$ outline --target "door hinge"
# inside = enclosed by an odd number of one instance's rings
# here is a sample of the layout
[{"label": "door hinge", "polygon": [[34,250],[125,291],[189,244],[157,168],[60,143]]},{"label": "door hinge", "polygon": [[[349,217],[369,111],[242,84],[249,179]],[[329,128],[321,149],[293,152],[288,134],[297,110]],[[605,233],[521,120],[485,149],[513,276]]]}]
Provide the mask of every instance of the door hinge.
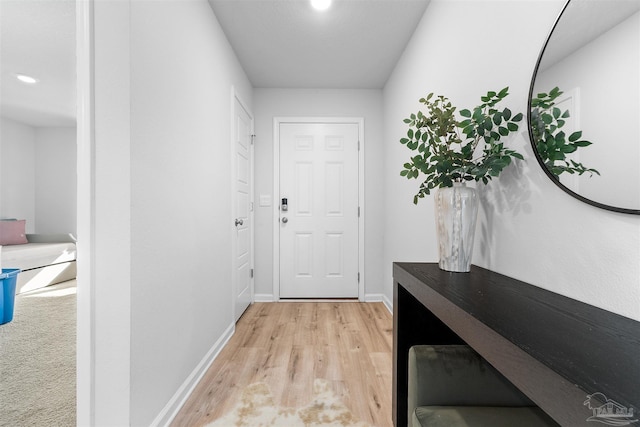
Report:
[{"label": "door hinge", "polygon": [[249,211],[252,212],[253,212],[254,208],[254,202],[250,202],[249,205]]},{"label": "door hinge", "polygon": [[358,217],[362,216],[361,215],[360,205],[359,207],[358,205]]},{"label": "door hinge", "polygon": [[255,139],[256,135],[254,134],[253,134],[249,137],[251,137],[251,145],[254,145],[255,141]]},{"label": "door hinge", "polygon": [[252,269],[254,268],[250,269],[250,278],[253,278],[254,276],[254,269]]},{"label": "door hinge", "polygon": [[360,282],[360,272],[358,272],[357,276],[357,280],[359,284]]}]

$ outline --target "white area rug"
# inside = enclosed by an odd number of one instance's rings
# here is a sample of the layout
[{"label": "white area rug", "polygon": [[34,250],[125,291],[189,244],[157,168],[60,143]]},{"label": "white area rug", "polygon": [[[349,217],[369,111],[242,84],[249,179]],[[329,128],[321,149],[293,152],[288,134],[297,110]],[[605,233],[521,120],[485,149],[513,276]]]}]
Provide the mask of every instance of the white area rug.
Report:
[{"label": "white area rug", "polygon": [[211,423],[206,427],[244,427],[273,426],[310,427],[321,426],[326,427],[341,426],[370,427],[370,425],[356,420],[352,414],[335,394],[326,380],[316,379],[314,383],[313,400],[310,404],[302,408],[285,408],[275,406],[273,396],[265,383],[256,383],[249,386],[244,390],[240,401],[231,412]]},{"label": "white area rug", "polygon": [[76,290],[76,280],[66,282],[16,296],[14,315],[13,321],[0,326],[0,426],[5,427],[32,426],[63,427],[76,425],[75,385]]}]

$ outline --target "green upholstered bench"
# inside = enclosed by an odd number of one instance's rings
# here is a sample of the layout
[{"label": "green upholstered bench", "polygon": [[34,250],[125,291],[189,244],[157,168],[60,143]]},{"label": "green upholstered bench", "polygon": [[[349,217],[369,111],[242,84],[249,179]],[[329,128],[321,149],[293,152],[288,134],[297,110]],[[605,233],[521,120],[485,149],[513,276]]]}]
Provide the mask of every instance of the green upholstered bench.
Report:
[{"label": "green upholstered bench", "polygon": [[559,426],[553,420],[471,348],[466,345],[421,345],[412,347],[409,351],[408,392],[408,422],[410,427],[454,427],[458,426],[481,427],[508,427]]}]

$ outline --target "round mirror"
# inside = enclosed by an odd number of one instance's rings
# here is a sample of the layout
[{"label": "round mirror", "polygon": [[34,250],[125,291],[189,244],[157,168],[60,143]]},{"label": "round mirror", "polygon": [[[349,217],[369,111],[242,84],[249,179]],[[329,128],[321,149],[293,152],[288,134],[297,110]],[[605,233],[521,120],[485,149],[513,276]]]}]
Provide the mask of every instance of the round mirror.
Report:
[{"label": "round mirror", "polygon": [[551,180],[569,194],[589,204],[613,211],[640,214],[640,0],[568,0],[556,22],[541,52],[534,72],[529,95],[529,134],[537,159]]}]

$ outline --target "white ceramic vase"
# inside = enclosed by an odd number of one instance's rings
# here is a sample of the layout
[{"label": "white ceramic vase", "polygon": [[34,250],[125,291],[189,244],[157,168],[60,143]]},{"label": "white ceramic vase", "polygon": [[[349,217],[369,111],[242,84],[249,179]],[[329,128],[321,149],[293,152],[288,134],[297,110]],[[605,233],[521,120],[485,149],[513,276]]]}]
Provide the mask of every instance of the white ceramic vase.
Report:
[{"label": "white ceramic vase", "polygon": [[478,198],[476,188],[467,187],[465,183],[454,183],[454,187],[438,188],[435,197],[435,212],[439,257],[439,266],[442,270],[454,272],[470,272],[478,207]]}]

